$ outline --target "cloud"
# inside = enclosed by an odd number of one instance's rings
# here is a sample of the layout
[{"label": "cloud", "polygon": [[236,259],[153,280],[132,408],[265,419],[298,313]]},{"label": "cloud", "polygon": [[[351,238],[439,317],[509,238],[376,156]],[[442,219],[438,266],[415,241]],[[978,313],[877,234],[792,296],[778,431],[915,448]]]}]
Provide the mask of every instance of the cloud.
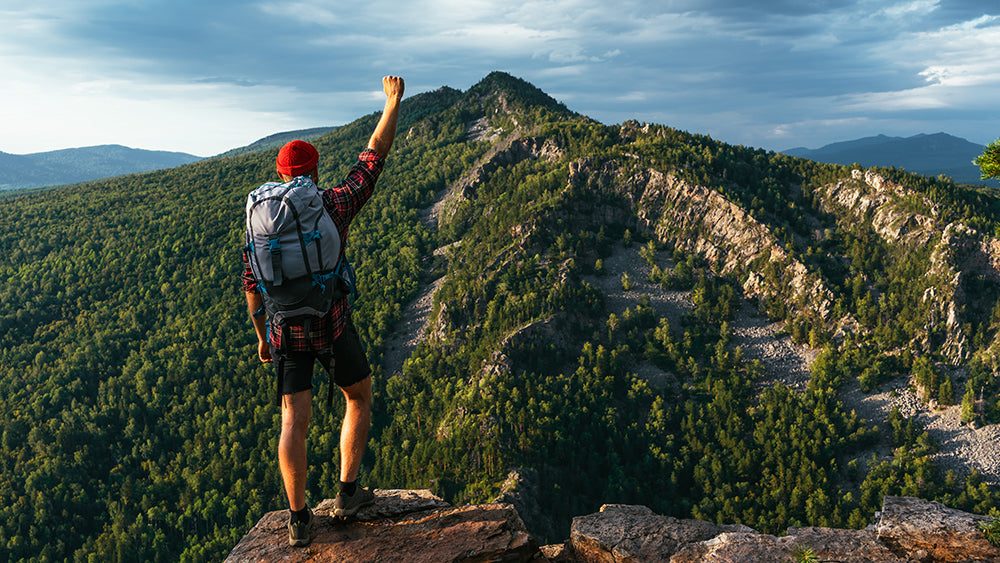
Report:
[{"label": "cloud", "polygon": [[[0,38],[0,102],[9,107],[88,107],[91,114],[115,104],[135,114],[119,113],[123,121],[137,123],[140,106],[186,124],[189,131],[211,126],[212,131],[170,141],[179,144],[215,137],[217,153],[242,142],[248,128],[270,134],[285,126],[292,128],[342,123],[377,109],[379,79],[385,74],[404,74],[411,94],[445,85],[465,89],[493,70],[504,70],[530,81],[574,109],[608,123],[632,119],[660,122],[743,144],[763,143],[778,136],[847,130],[845,123],[874,127],[915,122],[918,112],[933,112],[934,130],[943,130],[973,109],[992,105],[1000,69],[997,8],[991,0],[830,0],[822,2],[791,0],[531,0],[513,3],[497,0],[372,0],[361,10],[337,0],[300,0],[135,2],[131,0],[40,0],[21,9],[0,11],[6,30]],[[83,139],[95,124],[57,109],[51,124],[36,118],[36,130],[58,129],[68,139],[68,123],[80,128],[71,137]],[[14,138],[26,140],[33,135],[26,124]],[[156,124],[163,134],[182,128]],[[132,131],[148,139],[157,131]]]},{"label": "cloud", "polygon": [[334,12],[332,8],[327,8],[319,3],[293,2],[264,2],[256,5],[261,12],[271,17],[290,19],[300,25],[331,27],[345,23],[345,19]]},{"label": "cloud", "polygon": [[843,113],[898,112],[918,110],[946,108],[950,106],[944,100],[939,89],[923,88],[887,92],[873,92],[863,93],[846,96],[835,104],[839,111]]},{"label": "cloud", "polygon": [[[280,113],[249,109],[227,102],[226,88],[214,85],[137,84],[126,81],[102,79],[76,82],[67,90],[57,81],[38,83],[38,77],[21,77],[5,80],[0,96],[19,99],[18,105],[0,105],[0,122],[4,123],[5,140],[19,140],[18,153],[36,152],[60,148],[106,144],[123,144],[144,148],[181,151],[206,156],[220,152],[219,147],[231,147],[246,144],[276,130],[296,127],[292,119]],[[259,91],[254,94],[262,98],[289,98],[289,92]]]},{"label": "cloud", "polygon": [[895,19],[912,15],[921,16],[926,16],[939,8],[939,0],[913,0],[913,1],[894,4],[882,9],[877,13],[891,19]]},{"label": "cloud", "polygon": [[994,105],[988,91],[1000,89],[1000,16],[984,15],[931,30],[902,34],[896,41],[882,45],[877,55],[889,64],[904,64],[914,69],[915,75],[923,79],[923,86],[878,92],[859,93],[843,107],[843,111],[908,111],[916,109],[927,109],[972,107],[991,112]]}]

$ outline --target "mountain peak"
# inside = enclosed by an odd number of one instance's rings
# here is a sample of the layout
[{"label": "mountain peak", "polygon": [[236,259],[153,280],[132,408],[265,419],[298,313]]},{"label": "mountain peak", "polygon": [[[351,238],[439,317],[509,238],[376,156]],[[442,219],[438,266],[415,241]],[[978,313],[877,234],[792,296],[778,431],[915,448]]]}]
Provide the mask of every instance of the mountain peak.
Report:
[{"label": "mountain peak", "polygon": [[500,89],[516,89],[528,88],[542,92],[537,87],[522,79],[503,71],[492,71],[469,90],[469,92],[481,89],[487,90]]},{"label": "mountain peak", "polygon": [[577,115],[562,104],[529,82],[502,71],[493,71],[467,91],[468,96],[486,99],[498,98],[506,109],[513,107],[519,109],[527,109],[535,106],[539,106],[568,117]]}]

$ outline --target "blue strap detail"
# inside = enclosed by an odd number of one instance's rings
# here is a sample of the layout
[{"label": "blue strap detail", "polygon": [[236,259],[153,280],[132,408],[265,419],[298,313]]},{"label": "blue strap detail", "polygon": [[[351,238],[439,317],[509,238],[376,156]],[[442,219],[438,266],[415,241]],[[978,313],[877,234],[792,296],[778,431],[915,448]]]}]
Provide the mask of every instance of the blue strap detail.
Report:
[{"label": "blue strap detail", "polygon": [[269,238],[269,248],[270,252],[273,277],[275,286],[280,286],[283,282],[283,274],[281,264],[281,255],[280,240],[275,236]]},{"label": "blue strap detail", "polygon": [[318,286],[321,292],[325,292],[326,288],[326,283],[332,278],[336,277],[338,274],[337,270],[326,274],[314,274],[312,280],[314,286]]},{"label": "blue strap detail", "polygon": [[317,230],[309,233],[303,233],[303,242],[307,245],[314,241],[320,240],[323,236],[321,230]]},{"label": "blue strap detail", "polygon": [[346,282],[350,289],[350,296],[349,303],[353,304],[354,301],[358,299],[359,293],[357,287],[356,273],[351,263],[348,261],[346,256],[344,256],[342,261],[338,268],[339,276]]}]

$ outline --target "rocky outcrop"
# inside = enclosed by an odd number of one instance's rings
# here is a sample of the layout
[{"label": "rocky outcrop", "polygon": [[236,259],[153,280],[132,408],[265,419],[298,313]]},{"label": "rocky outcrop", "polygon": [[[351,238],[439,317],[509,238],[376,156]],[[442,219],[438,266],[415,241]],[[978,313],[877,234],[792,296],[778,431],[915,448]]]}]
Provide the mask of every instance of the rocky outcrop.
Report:
[{"label": "rocky outcrop", "polygon": [[992,310],[992,303],[972,304],[966,287],[984,280],[991,284],[1000,284],[1000,242],[960,223],[945,224],[940,220],[939,206],[915,191],[890,181],[871,170],[853,170],[851,178],[819,188],[815,192],[823,210],[840,216],[842,221],[867,223],[884,240],[902,252],[930,251],[930,264],[924,279],[928,285],[924,290],[923,301],[925,308],[924,336],[915,344],[918,350],[939,352],[957,364],[969,359],[971,352],[963,325],[984,314],[983,309]]},{"label": "rocky outcrop", "polygon": [[[821,207],[824,211],[870,223],[876,232],[887,241],[922,246],[934,237],[940,207],[916,192],[893,182],[872,171],[853,170],[851,178],[816,189]],[[916,212],[915,207],[925,212]]]},{"label": "rocky outcrop", "polygon": [[603,505],[599,513],[574,518],[571,530],[571,543],[576,559],[582,563],[611,563],[619,561],[666,561],[690,545],[706,542],[725,534],[753,534],[754,530],[742,525],[721,526],[698,520],[682,520],[667,516],[656,515],[648,507],[629,505]]},{"label": "rocky outcrop", "polygon": [[928,562],[1000,561],[1000,549],[986,541],[984,535],[978,528],[978,523],[990,521],[985,517],[974,515],[949,508],[939,503],[904,497],[886,497],[876,531],[879,539],[898,553],[904,553],[913,560]]},{"label": "rocky outcrop", "polygon": [[375,505],[360,511],[356,521],[347,523],[336,521],[330,516],[332,501],[325,501],[315,508],[314,539],[309,547],[293,548],[288,545],[286,524],[288,512],[284,510],[267,513],[231,552],[225,561],[231,563],[282,561],[397,563],[489,562],[500,561],[515,563],[542,560],[538,545],[527,532],[518,514],[510,505],[492,504],[452,507],[428,491],[378,491]]},{"label": "rocky outcrop", "polygon": [[508,503],[453,507],[427,491],[378,491],[375,505],[360,511],[356,522],[336,522],[328,515],[333,502],[325,501],[316,508],[317,521],[312,545],[305,548],[289,548],[285,526],[287,511],[267,513],[227,557],[226,563],[270,561],[458,562],[507,562],[546,561],[566,563],[765,563],[804,561],[855,563],[972,563],[1000,561],[1000,548],[989,543],[977,526],[989,518],[954,510],[935,502],[905,497],[887,497],[877,522],[862,531],[793,526],[782,536],[764,535],[744,525],[718,525],[696,519],[680,519],[655,514],[645,506],[606,504],[596,513],[574,518],[570,539],[562,544],[539,547],[525,529],[517,512]]},{"label": "rocky outcrop", "polygon": [[551,162],[561,159],[565,152],[551,140],[534,137],[513,138],[496,142],[478,162],[456,182],[450,186],[446,193],[432,208],[428,217],[429,222],[439,227],[451,220],[462,202],[474,200],[478,189],[494,172],[503,167],[512,167],[528,159],[541,159]]},{"label": "rocky outcrop", "polygon": [[581,563],[610,563],[618,561],[688,563],[713,561],[751,563],[793,561],[797,553],[811,553],[824,561],[864,562],[869,561],[904,562],[877,540],[873,532],[816,528],[791,528],[787,536],[779,537],[758,533],[744,526],[719,526],[696,520],[683,520],[655,515],[638,507],[603,506],[600,513],[574,520],[573,544],[576,560]]},{"label": "rocky outcrop", "polygon": [[[744,293],[749,297],[784,300],[789,309],[829,322],[831,328],[853,330],[856,325],[853,318],[831,319],[833,295],[820,277],[809,271],[805,265],[787,252],[782,244],[769,228],[715,190],[690,184],[673,175],[649,168],[635,167],[614,161],[586,158],[570,164],[570,189],[587,190],[599,193],[613,193],[625,197],[640,226],[662,241],[672,241],[677,248],[705,257],[721,275],[733,275],[743,280]],[[610,206],[595,206],[595,220],[607,222],[616,218]]]},{"label": "rocky outcrop", "polygon": [[686,563],[709,562],[756,563],[815,561],[852,563],[873,562],[911,562],[930,563],[1000,561],[1000,549],[990,544],[977,528],[977,523],[987,518],[947,508],[938,503],[911,498],[886,496],[878,523],[864,530],[847,530],[807,527],[792,527],[781,537],[758,533],[744,526],[720,526],[697,520],[683,520],[654,514],[647,508],[639,506],[605,505],[599,513],[574,518],[570,543],[575,559],[563,559],[583,563]]}]

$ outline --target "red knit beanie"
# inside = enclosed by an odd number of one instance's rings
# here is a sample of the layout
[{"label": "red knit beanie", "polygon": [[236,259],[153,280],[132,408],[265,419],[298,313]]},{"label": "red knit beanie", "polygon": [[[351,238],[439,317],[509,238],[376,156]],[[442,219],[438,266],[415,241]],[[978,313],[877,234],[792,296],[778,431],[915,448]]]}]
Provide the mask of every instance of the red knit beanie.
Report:
[{"label": "red knit beanie", "polygon": [[295,177],[306,174],[318,165],[318,152],[314,146],[307,142],[299,140],[294,140],[284,145],[280,150],[277,156],[276,163],[277,171],[281,174]]}]

